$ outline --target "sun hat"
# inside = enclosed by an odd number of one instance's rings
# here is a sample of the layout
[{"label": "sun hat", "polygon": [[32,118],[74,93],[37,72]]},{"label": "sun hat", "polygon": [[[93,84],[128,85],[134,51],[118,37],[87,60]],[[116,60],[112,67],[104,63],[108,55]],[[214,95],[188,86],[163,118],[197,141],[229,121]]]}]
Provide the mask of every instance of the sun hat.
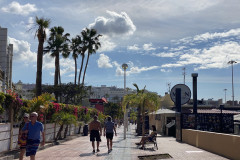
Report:
[{"label": "sun hat", "polygon": [[24,117],[29,117],[29,114],[28,113],[24,113]]}]

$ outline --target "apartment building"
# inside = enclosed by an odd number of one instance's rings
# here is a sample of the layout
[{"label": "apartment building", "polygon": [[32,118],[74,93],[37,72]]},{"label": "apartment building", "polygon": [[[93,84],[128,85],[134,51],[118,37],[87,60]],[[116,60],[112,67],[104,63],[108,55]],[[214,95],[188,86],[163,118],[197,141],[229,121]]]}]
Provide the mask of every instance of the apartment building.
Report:
[{"label": "apartment building", "polygon": [[10,44],[8,40],[8,32],[7,28],[2,28],[0,25],[0,91],[2,92],[6,92],[6,90],[11,89],[12,89],[12,69],[13,51],[13,44]]}]

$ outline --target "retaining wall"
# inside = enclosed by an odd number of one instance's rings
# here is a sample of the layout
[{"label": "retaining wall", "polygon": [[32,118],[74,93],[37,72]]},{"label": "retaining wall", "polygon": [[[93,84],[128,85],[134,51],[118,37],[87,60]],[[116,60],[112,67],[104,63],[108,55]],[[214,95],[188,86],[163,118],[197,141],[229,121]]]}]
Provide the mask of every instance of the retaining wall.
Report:
[{"label": "retaining wall", "polygon": [[240,136],[236,135],[226,134],[211,132],[197,130],[187,129],[182,129],[182,141],[184,142],[192,145],[210,152],[215,153],[219,155],[221,155],[230,159],[236,160],[240,160]]}]

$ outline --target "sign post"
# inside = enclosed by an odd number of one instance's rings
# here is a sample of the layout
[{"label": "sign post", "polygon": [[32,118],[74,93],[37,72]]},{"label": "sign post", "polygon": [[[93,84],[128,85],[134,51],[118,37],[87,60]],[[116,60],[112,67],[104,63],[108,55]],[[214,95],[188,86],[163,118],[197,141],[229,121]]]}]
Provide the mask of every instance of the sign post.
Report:
[{"label": "sign post", "polygon": [[171,89],[170,96],[172,100],[175,104],[176,108],[176,140],[178,141],[182,141],[182,126],[181,109],[181,105],[185,104],[186,103],[190,100],[191,96],[191,92],[189,88],[189,87],[184,84],[177,84]]}]

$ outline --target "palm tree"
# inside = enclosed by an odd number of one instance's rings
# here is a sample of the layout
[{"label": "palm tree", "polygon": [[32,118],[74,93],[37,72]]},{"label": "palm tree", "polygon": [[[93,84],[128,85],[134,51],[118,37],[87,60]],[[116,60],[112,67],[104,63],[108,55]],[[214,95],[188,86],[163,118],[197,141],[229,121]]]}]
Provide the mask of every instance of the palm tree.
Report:
[{"label": "palm tree", "polygon": [[[55,136],[55,141],[57,141],[62,138],[61,135],[62,130],[63,132],[64,125],[67,125],[66,129],[65,127],[65,132],[67,129],[69,124],[76,124],[77,120],[76,122],[76,117],[73,115],[65,112],[61,112],[59,113],[54,113],[52,117],[52,121],[60,125],[60,127],[58,131],[56,138]],[[66,136],[66,131],[64,134],[64,136]]]},{"label": "palm tree", "polygon": [[72,42],[70,47],[71,47],[72,52],[72,56],[74,60],[75,64],[75,74],[74,83],[76,86],[77,74],[77,60],[78,56],[82,51],[82,40],[80,36],[78,35],[74,38],[72,38],[72,39],[71,43]]},{"label": "palm tree", "polygon": [[[68,33],[67,33],[63,35],[64,30],[63,27],[59,26],[58,27],[54,27],[50,29],[50,36],[47,42],[48,42],[48,46],[45,47],[45,51],[47,52],[51,52],[51,56],[55,58],[55,71],[54,82],[54,86],[57,87],[60,82],[61,85],[60,70],[60,61],[59,63],[60,57],[60,53],[62,53],[62,55],[65,59],[66,58],[69,56],[70,51],[68,42],[71,41],[67,38],[71,35]],[[58,94],[59,93],[55,92],[56,101],[58,98]]]},{"label": "palm tree", "polygon": [[42,73],[43,55],[43,48],[44,42],[46,39],[46,30],[49,26],[50,22],[50,19],[40,18],[36,17],[35,22],[35,24],[38,28],[35,35],[38,37],[38,44],[37,61],[37,67],[36,84],[36,97],[40,96],[42,91]]},{"label": "palm tree", "polygon": [[94,29],[89,29],[87,28],[81,32],[83,40],[84,45],[88,51],[87,61],[85,67],[84,73],[83,76],[82,85],[83,87],[84,83],[86,71],[88,64],[89,58],[91,54],[96,53],[96,52],[99,48],[100,46],[101,48],[101,45],[99,41],[99,37],[103,35],[97,34],[97,31]]},{"label": "palm tree", "polygon": [[[133,84],[136,88],[137,89],[137,93],[135,94],[129,94],[125,96],[124,95],[123,103],[122,103],[124,108],[126,108],[127,105],[129,105],[132,107],[138,107],[138,122],[137,127],[139,127],[141,123],[140,120],[140,114],[142,114],[142,134],[144,137],[145,129],[145,114],[146,110],[153,111],[158,109],[160,105],[160,99],[158,95],[154,93],[150,93],[150,92],[145,93],[145,86],[144,89],[140,90],[139,89],[137,85],[138,84]],[[138,133],[139,135],[139,132],[140,128],[137,128]]]}]

